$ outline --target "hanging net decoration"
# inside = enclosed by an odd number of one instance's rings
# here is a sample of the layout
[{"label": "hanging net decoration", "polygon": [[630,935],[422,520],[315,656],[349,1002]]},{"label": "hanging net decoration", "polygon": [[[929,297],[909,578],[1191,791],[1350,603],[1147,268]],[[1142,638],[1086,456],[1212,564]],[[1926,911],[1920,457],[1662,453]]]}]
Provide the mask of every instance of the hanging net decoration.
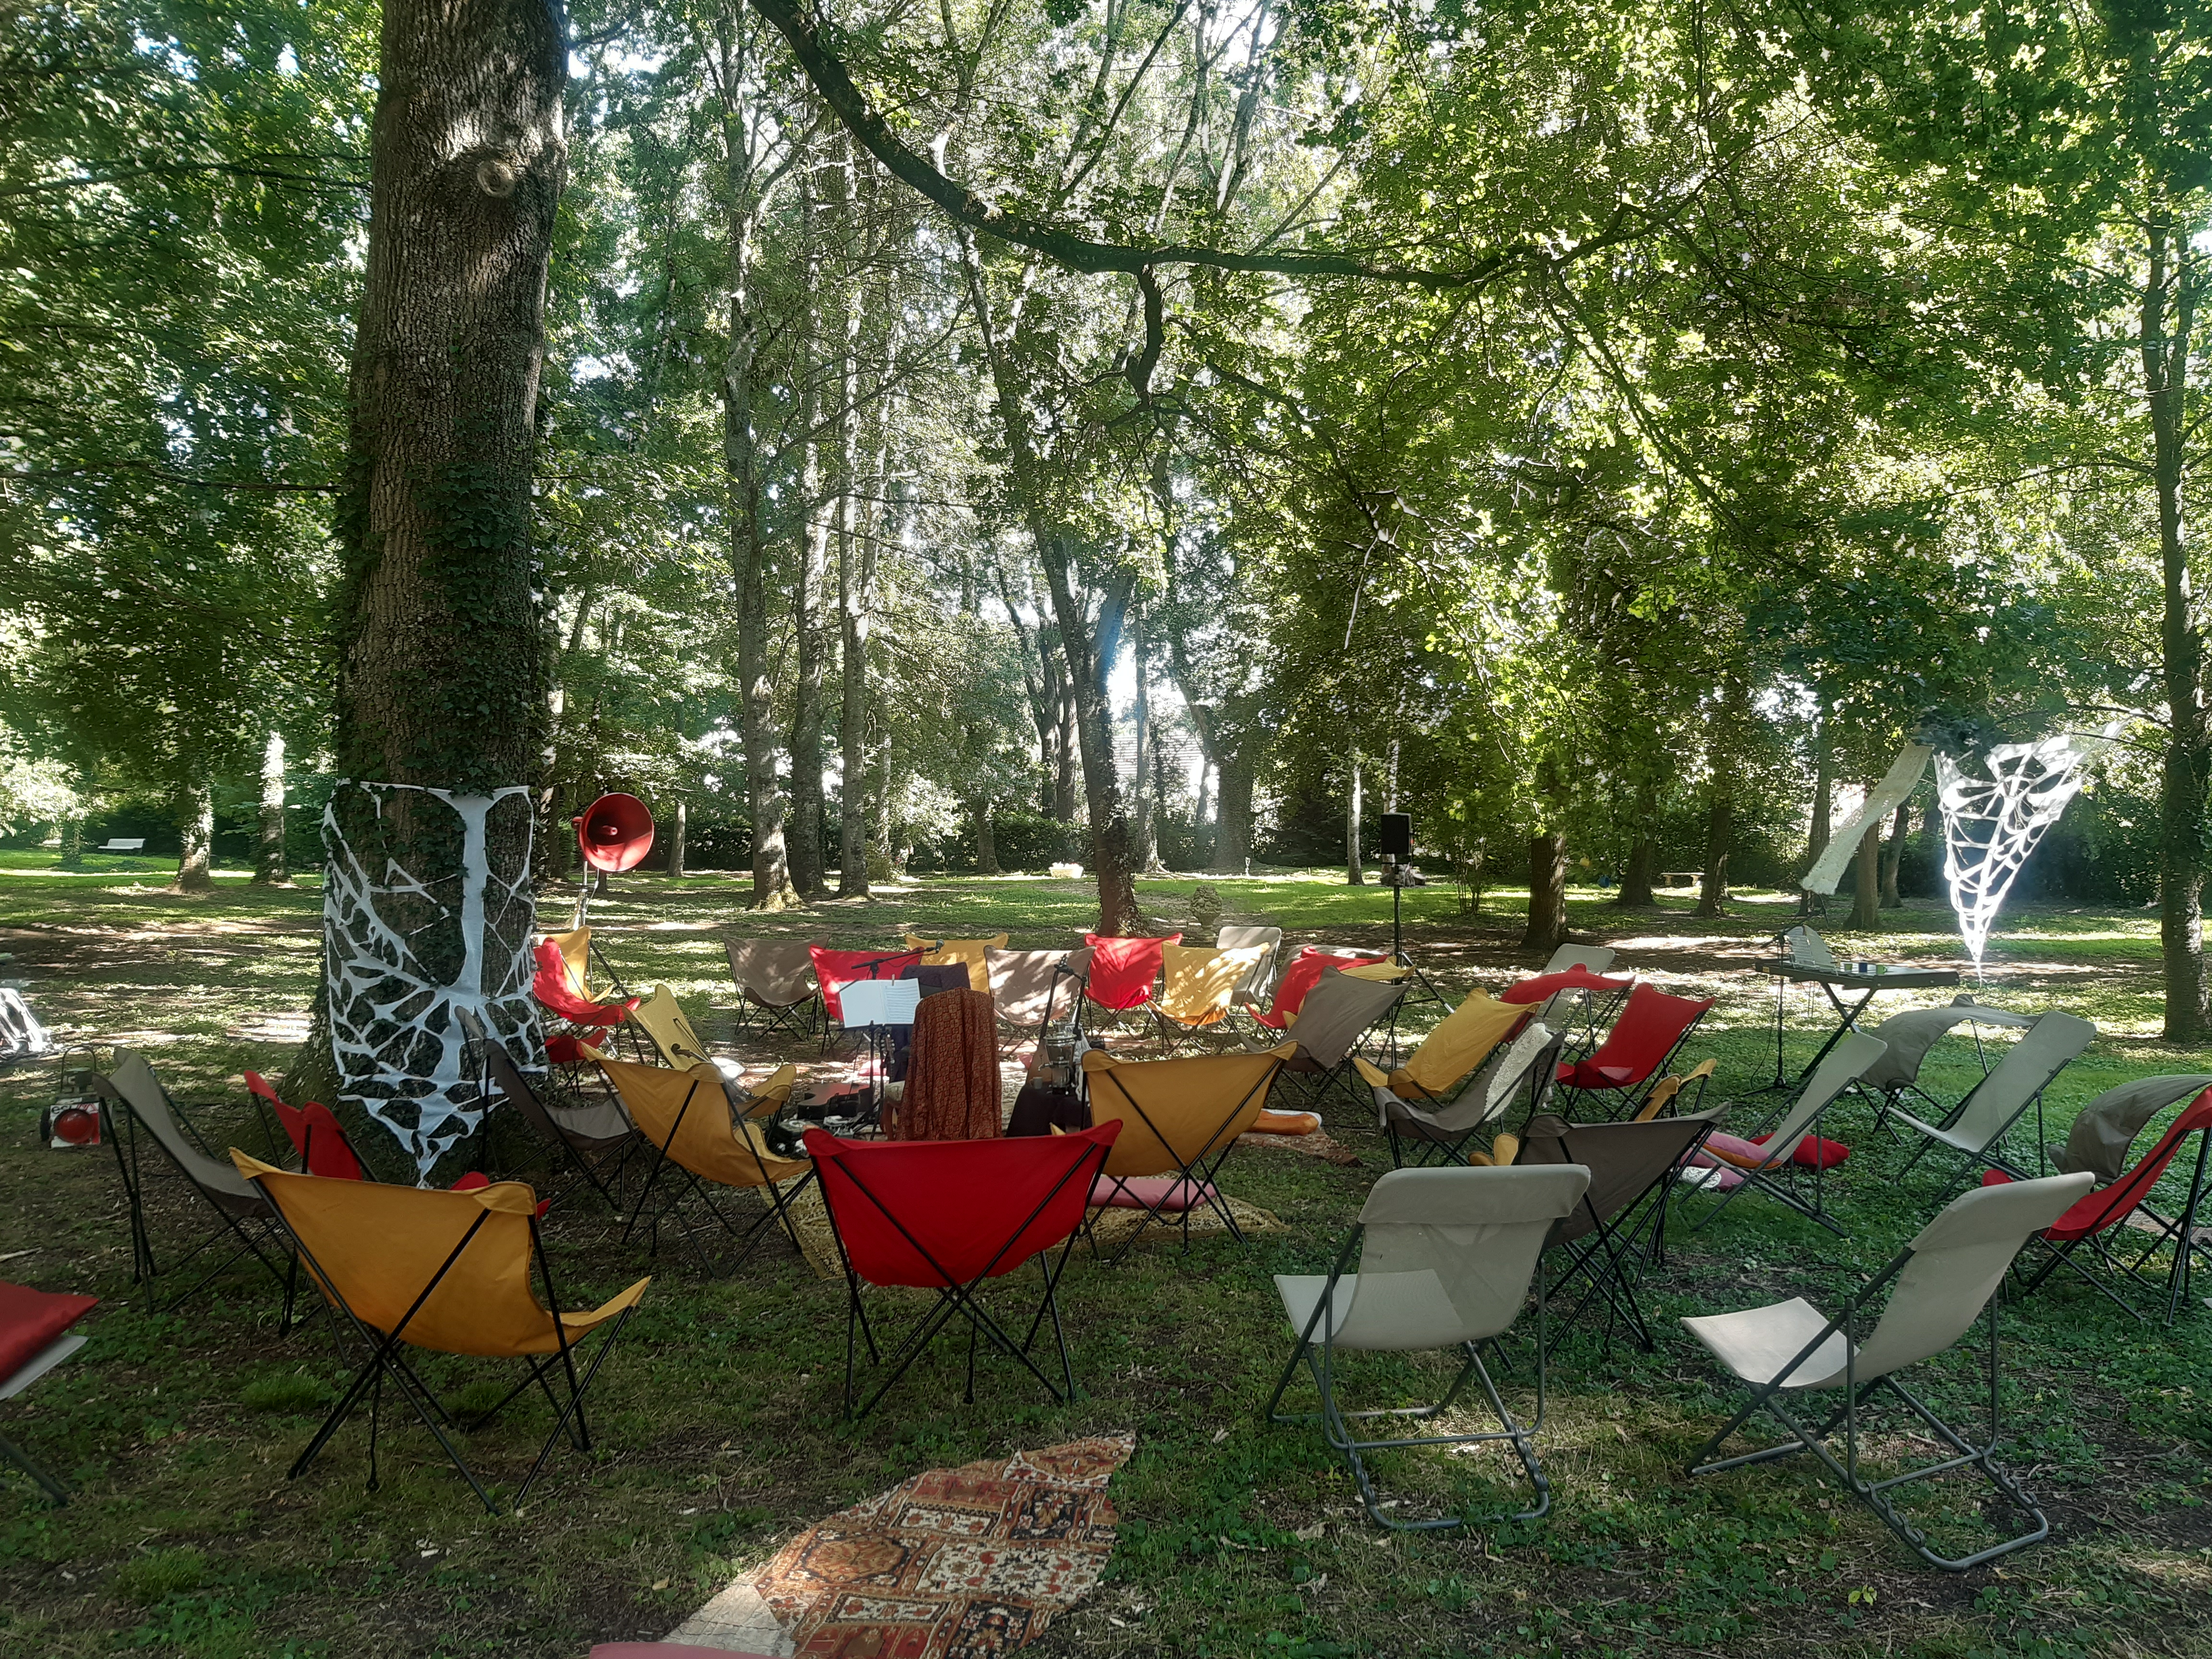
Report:
[{"label": "hanging net decoration", "polygon": [[2087,765],[2107,745],[2106,738],[2086,734],[2063,733],[2031,744],[2003,744],[1988,750],[1986,778],[1972,775],[1948,754],[1935,757],[1945,842],[1944,874],[1963,940],[1978,968],[2000,906],[2033,848],[2086,781]]},{"label": "hanging net decoration", "polygon": [[[338,781],[323,818],[326,860],[325,911],[328,1014],[343,1099],[356,1103],[398,1139],[426,1176],[442,1154],[473,1131],[484,1109],[456,1012],[476,1012],[491,1039],[520,1054],[543,1055],[531,983],[529,946],[536,912],[530,878],[531,809],[527,786],[508,786],[485,796],[396,783]],[[434,848],[447,843],[436,872],[410,872],[399,863],[392,843]]]}]

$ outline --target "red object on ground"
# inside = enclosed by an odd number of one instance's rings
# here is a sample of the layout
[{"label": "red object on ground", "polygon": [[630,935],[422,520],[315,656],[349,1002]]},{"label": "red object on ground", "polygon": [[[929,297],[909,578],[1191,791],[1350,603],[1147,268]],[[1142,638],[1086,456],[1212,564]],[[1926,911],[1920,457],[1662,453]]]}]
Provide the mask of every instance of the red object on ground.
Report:
[{"label": "red object on ground", "polygon": [[298,1109],[287,1104],[259,1073],[249,1071],[243,1075],[250,1091],[267,1102],[276,1113],[309,1174],[329,1178],[359,1181],[368,1178],[365,1168],[332,1112],[319,1103],[312,1102]]},{"label": "red object on ground", "polygon": [[1123,938],[1086,934],[1085,942],[1094,950],[1085,994],[1092,1002],[1109,1010],[1127,1010],[1144,1006],[1151,1000],[1152,986],[1161,975],[1164,946],[1182,942],[1182,933],[1160,938]]},{"label": "red object on ground", "polygon": [[1599,1091],[1634,1088],[1647,1080],[1668,1060],[1692,1028],[1713,1005],[1713,1000],[1697,1000],[1670,996],[1648,983],[1638,983],[1630,994],[1620,1017],[1599,1048],[1583,1060],[1559,1067],[1558,1081],[1580,1090]]},{"label": "red object on ground", "polygon": [[890,954],[880,951],[835,950],[810,944],[807,947],[814,966],[817,981],[829,1018],[842,1024],[842,1005],[836,987],[861,980],[898,979],[906,969],[918,965],[926,951],[918,950]]},{"label": "red object on ground", "polygon": [[1011,1273],[1040,1252],[1060,1244],[1083,1224],[1092,1184],[1085,1173],[1097,1171],[1101,1149],[1110,1148],[1122,1127],[1119,1121],[1076,1133],[953,1141],[888,1142],[846,1140],[812,1127],[804,1136],[849,1267],[868,1284],[945,1289]]},{"label": "red object on ground", "polygon": [[12,1376],[97,1305],[97,1297],[70,1293],[46,1292],[0,1280],[0,1382]]},{"label": "red object on ground", "polygon": [[593,869],[617,874],[640,865],[653,846],[655,831],[653,818],[644,803],[631,794],[617,793],[603,795],[575,822],[581,855]]},{"label": "red object on ground", "polygon": [[1255,1012],[1253,1017],[1258,1023],[1272,1030],[1284,1030],[1289,1023],[1288,1016],[1298,1012],[1323,972],[1332,968],[1340,969],[1383,963],[1390,959],[1387,955],[1358,955],[1332,951],[1320,946],[1303,946],[1279,981],[1271,1007],[1267,1012]]}]

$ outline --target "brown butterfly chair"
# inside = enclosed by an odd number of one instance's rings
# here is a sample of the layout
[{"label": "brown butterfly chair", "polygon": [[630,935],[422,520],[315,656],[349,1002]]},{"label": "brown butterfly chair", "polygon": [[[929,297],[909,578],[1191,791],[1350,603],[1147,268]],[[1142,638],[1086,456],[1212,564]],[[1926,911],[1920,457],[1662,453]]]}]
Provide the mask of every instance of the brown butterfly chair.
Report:
[{"label": "brown butterfly chair", "polygon": [[[655,1248],[663,1215],[676,1220],[686,1243],[710,1273],[714,1266],[682,1207],[686,1190],[741,1246],[732,1271],[748,1255],[770,1219],[779,1223],[797,1249],[799,1243],[787,1206],[814,1176],[811,1163],[776,1158],[753,1115],[740,1115],[711,1066],[681,1072],[598,1057],[599,1064],[651,1149],[651,1163],[636,1206],[623,1232],[625,1242],[641,1218],[646,1218]],[[709,1188],[761,1189],[768,1204],[763,1215],[742,1231],[724,1213]],[[796,1067],[787,1065],[779,1070],[752,1103],[787,1097],[796,1079]],[[670,1194],[659,1208],[652,1202],[657,1189]]]},{"label": "brown butterfly chair", "polygon": [[[1214,1210],[1232,1237],[1245,1242],[1228,1204],[1216,1187],[1217,1173],[1239,1135],[1250,1129],[1267,1103],[1269,1088],[1293,1047],[1286,1043],[1277,1049],[1131,1062],[1117,1060],[1099,1048],[1085,1049],[1081,1062],[1089,1091],[1093,1127],[1119,1121],[1123,1126],[1103,1174],[1111,1194],[1132,1198],[1146,1217],[1115,1258],[1126,1255],[1156,1221],[1166,1225],[1169,1206],[1177,1206],[1185,1251],[1188,1249],[1190,1211],[1202,1201]],[[1154,1197],[1128,1185],[1133,1180],[1172,1176]]]},{"label": "brown butterfly chair", "polygon": [[[264,1194],[330,1304],[355,1329],[368,1357],[288,1475],[300,1476],[367,1398],[370,1407],[369,1489],[377,1489],[377,1413],[386,1379],[399,1391],[489,1510],[499,1508],[459,1449],[451,1431],[483,1425],[534,1385],[555,1407],[555,1424],[514,1498],[520,1506],[564,1434],[583,1453],[591,1449],[584,1397],[651,1280],[643,1278],[590,1312],[554,1314],[560,1300],[538,1230],[537,1194],[524,1183],[502,1182],[465,1191],[445,1191],[289,1174],[233,1150],[238,1172]],[[407,1360],[402,1346],[447,1354],[523,1361],[527,1373],[500,1402],[459,1424]],[[592,1333],[605,1331],[588,1366],[580,1368],[580,1346]],[[532,1290],[533,1269],[544,1280],[544,1303]]]},{"label": "brown butterfly chair", "polygon": [[991,950],[986,952],[987,975],[997,1018],[1003,1030],[1013,1037],[1034,1036],[1048,1015],[1080,1018],[1083,1007],[1082,988],[1092,952],[1088,946],[1068,950]]},{"label": "brown butterfly chair", "polygon": [[555,1171],[568,1165],[619,1217],[623,1177],[629,1156],[642,1145],[637,1131],[616,1099],[585,1097],[583,1104],[561,1104],[541,1097],[502,1044],[491,1040],[477,1015],[465,1008],[457,1014],[463,1031],[473,1050],[482,1091],[490,1108],[503,1103],[520,1117],[546,1152]]},{"label": "brown butterfly chair", "polygon": [[742,1032],[751,1012],[757,1010],[764,1021],[759,1035],[767,1036],[787,1026],[811,1034],[819,1002],[810,948],[805,940],[784,939],[757,939],[725,941],[732,981],[739,994],[738,1030]]}]

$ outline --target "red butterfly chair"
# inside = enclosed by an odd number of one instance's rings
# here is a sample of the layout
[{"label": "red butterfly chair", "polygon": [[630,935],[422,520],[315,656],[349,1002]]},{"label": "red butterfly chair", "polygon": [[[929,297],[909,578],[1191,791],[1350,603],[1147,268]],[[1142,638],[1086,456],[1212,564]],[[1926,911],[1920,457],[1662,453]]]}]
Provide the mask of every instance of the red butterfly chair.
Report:
[{"label": "red butterfly chair", "polygon": [[1627,1110],[1637,1103],[1637,1094],[1663,1074],[1674,1054],[1714,1002],[1669,996],[1647,983],[1638,983],[1631,992],[1620,1018],[1596,1051],[1579,1061],[1559,1066],[1558,1084],[1589,1095],[1610,1095]]},{"label": "red butterfly chair", "polygon": [[[2190,1250],[2195,1248],[2196,1216],[2212,1133],[2201,1146],[2187,1208],[2179,1223],[2150,1213],[2144,1203],[2190,1133],[2212,1132],[2212,1090],[2206,1090],[2177,1118],[2148,1154],[2117,1181],[2081,1198],[2035,1238],[2050,1250],[2051,1259],[2023,1282],[2022,1294],[2039,1287],[2060,1266],[2068,1266],[2138,1319],[2144,1317],[2123,1295],[2118,1280],[2135,1277],[2154,1252],[2170,1241],[2175,1242],[2176,1259],[2168,1276],[2166,1322],[2171,1323],[2184,1291]],[[2103,1236],[2114,1233],[2141,1207],[2155,1224],[2141,1251],[2123,1262]],[[2012,1177],[1993,1169],[1984,1175],[1983,1186],[2005,1184]],[[2093,1260],[2076,1259],[2085,1243]]]},{"label": "red butterfly chair", "polygon": [[1140,1008],[1152,1002],[1153,988],[1162,974],[1164,946],[1180,944],[1183,936],[1181,933],[1161,938],[1123,938],[1086,934],[1085,942],[1094,951],[1085,989],[1085,997],[1099,1008],[1115,1012]]},{"label": "red butterfly chair", "polygon": [[1278,981],[1272,1007],[1263,1012],[1249,1004],[1246,1010],[1261,1026],[1277,1032],[1285,1030],[1326,970],[1382,963],[1391,960],[1388,955],[1367,956],[1334,951],[1321,946],[1303,947]]},{"label": "red butterfly chair", "polygon": [[634,996],[605,1005],[592,1003],[575,991],[570,970],[556,940],[548,937],[532,949],[536,965],[532,981],[532,993],[540,1005],[572,1026],[569,1036],[598,1048],[605,1047],[609,1030],[625,1023],[641,1000]]},{"label": "red butterfly chair", "polygon": [[[256,1072],[243,1073],[250,1092],[272,1108],[301,1158],[306,1173],[324,1178],[370,1182],[374,1180],[332,1112],[320,1103],[310,1102],[297,1109],[284,1103],[268,1082]],[[490,1177],[479,1171],[470,1171],[456,1181],[449,1190],[466,1192],[490,1186]],[[537,1213],[542,1218],[551,1206],[550,1197],[538,1204]]]},{"label": "red butterfly chair", "polygon": [[839,951],[809,944],[808,947],[825,1014],[823,1045],[826,1051],[836,1032],[842,1030],[842,1002],[837,988],[860,980],[899,980],[906,969],[919,965],[926,951],[916,950],[891,954],[872,951]]},{"label": "red butterfly chair", "polygon": [[[1085,1216],[1091,1188],[1122,1126],[1116,1121],[1075,1133],[939,1142],[858,1142],[810,1127],[805,1137],[847,1273],[848,1306],[845,1400],[848,1414],[866,1415],[938,1334],[957,1315],[971,1327],[965,1401],[973,1403],[975,1338],[980,1336],[1026,1368],[1060,1401],[1075,1396],[1072,1364],[1056,1301],[1056,1285]],[[937,1297],[883,1356],[860,1297],[863,1284],[931,1290]],[[1018,1341],[986,1307],[980,1293],[988,1280],[1004,1278],[1034,1258],[1043,1274],[1043,1294]],[[857,1414],[852,1408],[856,1334],[866,1340],[872,1364],[888,1366],[888,1373]],[[1029,1355],[1046,1317],[1050,1316],[1066,1386],[1056,1384]]]},{"label": "red butterfly chair", "polygon": [[[1569,1054],[1578,1056],[1595,1042],[1598,1024],[1613,1017],[1636,981],[1632,978],[1604,978],[1577,963],[1560,971],[1543,974],[1519,981],[1501,993],[1498,1000],[1518,1005],[1542,1004],[1537,1017],[1551,1030],[1569,1031],[1572,1045]],[[1581,1016],[1577,1020],[1570,1004],[1573,998],[1581,998]],[[1572,1026],[1580,1026],[1580,1035],[1575,1035]]]}]

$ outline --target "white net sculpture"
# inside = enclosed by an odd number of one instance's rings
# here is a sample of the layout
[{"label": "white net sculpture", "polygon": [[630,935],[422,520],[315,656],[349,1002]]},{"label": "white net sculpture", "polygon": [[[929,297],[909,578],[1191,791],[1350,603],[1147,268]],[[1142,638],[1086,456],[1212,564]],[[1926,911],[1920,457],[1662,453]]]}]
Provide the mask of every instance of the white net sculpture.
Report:
[{"label": "white net sculpture", "polygon": [[1978,968],[2001,904],[2033,847],[2085,782],[2087,764],[2106,744],[2100,736],[2065,733],[2030,744],[1996,745],[1988,752],[1986,779],[1968,775],[1950,756],[1938,753],[1936,763],[1945,841],[1944,873],[1964,942]]},{"label": "white net sculpture", "polygon": [[[483,796],[400,784],[340,781],[323,816],[327,869],[325,908],[330,1023],[343,1099],[357,1103],[400,1140],[425,1176],[445,1152],[473,1131],[484,1109],[456,1012],[474,1012],[491,1038],[514,1052],[543,1053],[531,984],[530,943],[535,915],[530,874],[531,815],[527,786],[511,786]],[[419,873],[404,869],[374,846],[396,813],[449,812],[456,858],[441,872]],[[356,826],[357,847],[343,832],[349,821]],[[421,846],[420,825],[408,841]]]}]

